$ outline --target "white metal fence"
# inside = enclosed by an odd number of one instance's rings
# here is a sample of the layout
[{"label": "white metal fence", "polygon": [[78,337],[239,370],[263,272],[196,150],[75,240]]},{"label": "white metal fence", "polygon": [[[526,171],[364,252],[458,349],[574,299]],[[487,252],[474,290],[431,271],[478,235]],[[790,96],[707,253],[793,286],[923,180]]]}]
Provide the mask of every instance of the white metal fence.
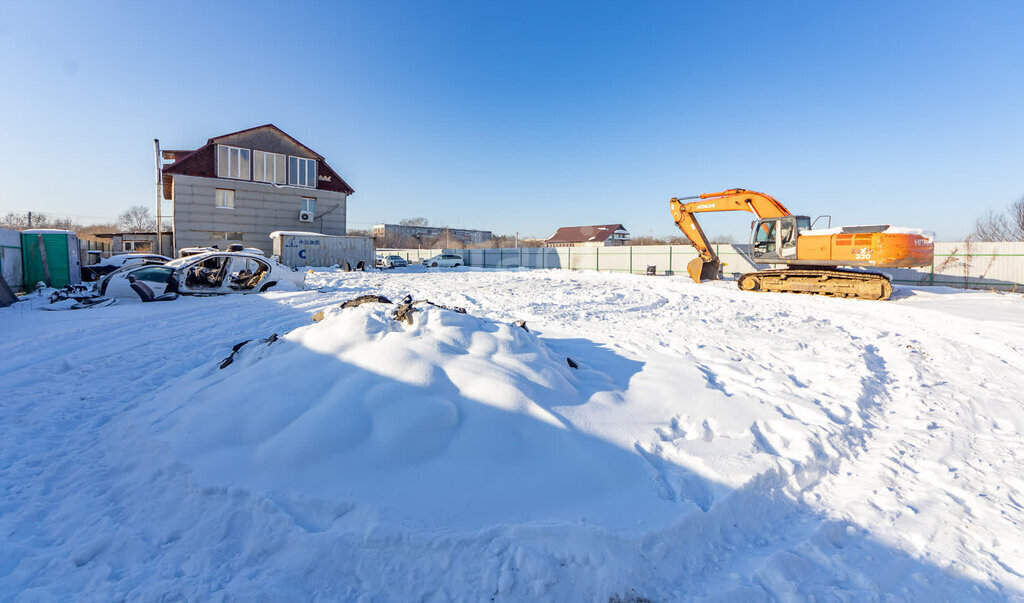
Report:
[{"label": "white metal fence", "polygon": [[[575,269],[645,274],[652,265],[656,274],[686,276],[686,264],[696,256],[695,249],[688,245],[658,246],[458,249],[377,249],[378,255],[398,254],[413,264],[441,253],[461,254],[467,266],[493,268]],[[934,264],[923,268],[883,270],[898,284],[949,286],[965,288],[989,288],[1005,290],[1024,289],[1024,242],[1001,243],[991,242],[936,243]],[[755,264],[750,258],[749,245],[716,244],[715,248],[722,261],[724,274],[734,276],[765,267]]]},{"label": "white metal fence", "polygon": [[[377,249],[378,255],[398,254],[413,264],[441,253],[454,253],[462,256],[467,266],[494,268],[522,267],[526,268],[591,270],[615,272],[646,273],[648,266],[654,266],[657,273],[671,275],[677,273],[685,274],[685,265],[697,255],[691,246],[657,246],[575,247],[459,249]],[[726,272],[746,272],[757,268],[748,259],[743,246],[721,245],[716,247],[722,259]]]},{"label": "white metal fence", "polygon": [[950,286],[954,287],[1011,290],[1024,290],[1024,242],[952,242],[954,243],[935,243],[935,255],[933,265],[927,268],[890,270],[894,280],[901,283]]}]

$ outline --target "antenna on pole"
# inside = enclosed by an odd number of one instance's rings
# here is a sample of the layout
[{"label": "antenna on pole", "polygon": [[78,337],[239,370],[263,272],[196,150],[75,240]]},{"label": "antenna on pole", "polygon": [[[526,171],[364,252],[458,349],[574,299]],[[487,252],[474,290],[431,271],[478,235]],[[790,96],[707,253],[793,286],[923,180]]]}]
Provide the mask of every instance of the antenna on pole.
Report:
[{"label": "antenna on pole", "polygon": [[159,140],[154,138],[155,166],[156,202],[156,222],[157,240],[156,242],[157,254],[164,255],[162,241],[162,190],[162,164]]}]

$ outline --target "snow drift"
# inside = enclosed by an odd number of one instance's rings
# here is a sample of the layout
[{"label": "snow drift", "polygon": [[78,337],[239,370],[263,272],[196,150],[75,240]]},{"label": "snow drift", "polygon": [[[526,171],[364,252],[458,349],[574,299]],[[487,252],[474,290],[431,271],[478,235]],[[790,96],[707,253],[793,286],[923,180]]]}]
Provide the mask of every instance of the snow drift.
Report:
[{"label": "snow drift", "polygon": [[322,322],[298,328],[270,343],[255,341],[240,348],[233,363],[222,370],[205,368],[200,375],[190,375],[152,405],[152,427],[207,483],[240,485],[263,490],[297,491],[361,505],[409,528],[476,528],[500,523],[585,521],[622,529],[622,517],[648,516],[651,524],[667,521],[679,512],[658,490],[642,457],[575,429],[558,410],[587,402],[594,388],[612,387],[609,377],[584,365],[575,370],[532,333],[515,326],[428,306],[413,314],[412,326],[393,320],[394,304],[365,304],[359,307],[330,311]]}]

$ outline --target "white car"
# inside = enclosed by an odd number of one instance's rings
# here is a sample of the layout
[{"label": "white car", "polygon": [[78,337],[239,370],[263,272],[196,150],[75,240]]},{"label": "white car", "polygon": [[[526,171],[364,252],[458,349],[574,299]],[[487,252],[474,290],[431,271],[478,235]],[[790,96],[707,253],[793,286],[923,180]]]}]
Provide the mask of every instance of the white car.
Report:
[{"label": "white car", "polygon": [[82,267],[82,274],[83,280],[94,281],[123,267],[134,266],[161,264],[171,261],[171,258],[157,254],[137,253],[124,253],[100,259],[96,264]]},{"label": "white car", "polygon": [[215,252],[199,254],[177,259],[159,266],[125,267],[107,276],[100,281],[97,292],[101,297],[139,299],[143,301],[160,301],[174,298],[179,294],[217,295],[222,294],[263,292],[276,285],[300,289],[304,287],[305,273],[297,271],[262,255],[239,252]]},{"label": "white car", "polygon": [[423,260],[422,265],[430,267],[457,267],[465,264],[462,256],[455,254],[440,254]]},{"label": "white car", "polygon": [[389,255],[381,258],[380,266],[384,268],[391,268],[406,267],[408,263],[405,258],[398,255]]}]

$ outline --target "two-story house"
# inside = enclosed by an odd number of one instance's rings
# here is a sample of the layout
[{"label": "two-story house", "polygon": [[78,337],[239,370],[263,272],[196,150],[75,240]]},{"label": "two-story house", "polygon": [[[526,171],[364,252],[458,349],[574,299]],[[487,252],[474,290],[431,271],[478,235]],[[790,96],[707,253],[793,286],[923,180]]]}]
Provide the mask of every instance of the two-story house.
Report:
[{"label": "two-story house", "polygon": [[163,198],[172,201],[174,248],[218,246],[222,250],[234,242],[261,249],[269,255],[272,251],[270,232],[281,230],[315,232],[334,235],[346,235],[346,201],[353,190],[326,162],[324,158],[272,124],[211,138],[204,146],[192,151],[162,151],[163,159],[174,162],[162,168]]}]

